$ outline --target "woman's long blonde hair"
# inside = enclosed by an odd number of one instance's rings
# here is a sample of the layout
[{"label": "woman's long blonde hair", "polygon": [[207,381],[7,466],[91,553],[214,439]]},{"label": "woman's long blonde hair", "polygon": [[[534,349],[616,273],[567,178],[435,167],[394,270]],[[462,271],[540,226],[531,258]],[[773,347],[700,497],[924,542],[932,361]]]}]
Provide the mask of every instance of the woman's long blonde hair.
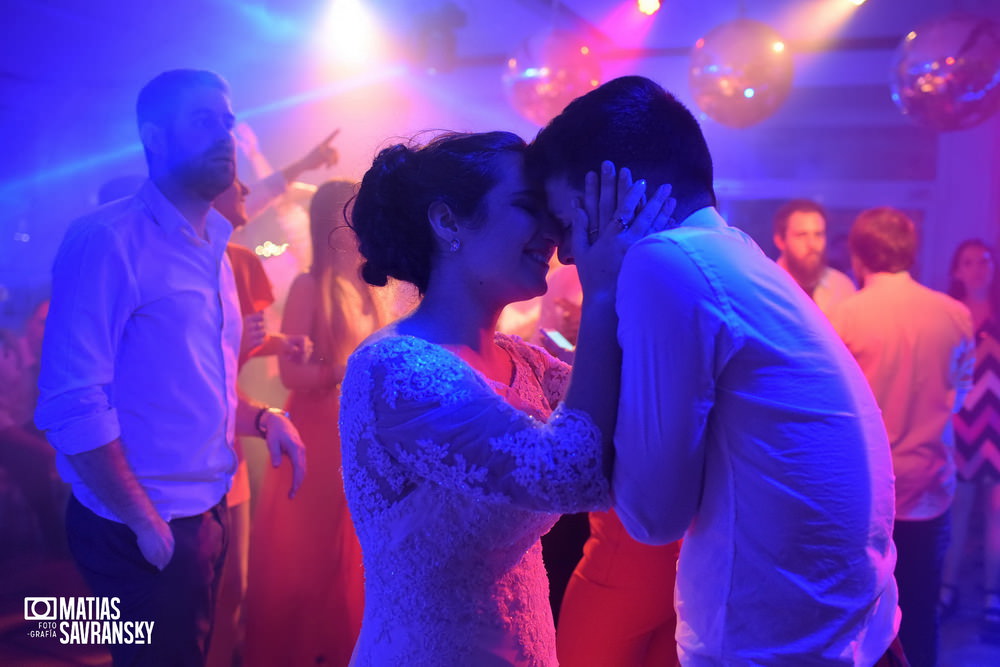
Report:
[{"label": "woman's long blonde hair", "polygon": [[314,194],[309,206],[310,232],[312,244],[312,262],[309,271],[318,285],[320,301],[317,310],[320,320],[315,328],[315,355],[331,359],[346,341],[333,340],[334,332],[346,332],[349,318],[344,290],[345,282],[353,285],[363,299],[362,308],[376,310],[371,292],[360,276],[361,258],[357,250],[357,239],[347,223],[348,206],[356,190],[356,184],[347,180],[331,180],[320,185]]}]

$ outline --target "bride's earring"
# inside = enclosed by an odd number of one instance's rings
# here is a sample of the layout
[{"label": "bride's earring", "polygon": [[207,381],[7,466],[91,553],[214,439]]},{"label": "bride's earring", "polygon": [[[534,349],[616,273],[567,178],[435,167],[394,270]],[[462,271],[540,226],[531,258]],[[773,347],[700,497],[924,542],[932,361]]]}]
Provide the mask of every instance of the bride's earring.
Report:
[{"label": "bride's earring", "polygon": [[449,248],[450,252],[454,253],[460,249],[461,245],[459,239],[453,238],[450,243]]}]

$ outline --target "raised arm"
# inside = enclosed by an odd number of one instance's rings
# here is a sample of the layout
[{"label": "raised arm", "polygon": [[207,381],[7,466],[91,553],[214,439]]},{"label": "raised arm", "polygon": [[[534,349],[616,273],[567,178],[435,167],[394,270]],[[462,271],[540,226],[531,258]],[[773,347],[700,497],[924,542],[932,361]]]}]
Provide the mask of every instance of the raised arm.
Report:
[{"label": "raised arm", "polygon": [[234,131],[239,147],[250,162],[258,179],[251,188],[245,203],[248,218],[253,219],[287,191],[289,185],[305,172],[323,167],[330,167],[338,163],[339,155],[332,143],[339,132],[339,128],[334,130],[299,159],[279,170],[275,170],[260,150],[258,140],[252,128],[244,122],[236,126]]},{"label": "raised arm", "polygon": [[684,253],[671,241],[640,242],[628,255],[619,282],[619,337],[623,349],[622,386],[615,439],[616,455],[612,484],[616,511],[630,534],[644,543],[664,544],[682,537],[697,510],[701,495],[706,453],[704,441],[709,416],[714,404],[718,368],[724,363],[729,346],[718,308],[717,296]]},{"label": "raised arm", "polygon": [[286,183],[291,183],[303,173],[323,167],[329,168],[337,164],[339,157],[337,149],[331,144],[340,132],[339,128],[334,130],[299,159],[287,166],[282,170]]},{"label": "raised arm", "polygon": [[617,336],[618,319],[616,307],[618,277],[626,251],[638,240],[650,233],[665,228],[676,205],[670,194],[670,186],[662,186],[646,201],[646,182],[641,180],[633,183],[631,173],[626,167],[617,172],[614,164],[603,162],[600,175],[593,172],[586,174],[584,197],[569,231],[572,236],[572,256],[577,266],[583,293],[579,334],[574,357],[572,378],[565,399],[566,406],[589,413],[604,436],[606,474],[610,475],[613,458],[612,439],[615,429],[621,373],[621,350]]}]

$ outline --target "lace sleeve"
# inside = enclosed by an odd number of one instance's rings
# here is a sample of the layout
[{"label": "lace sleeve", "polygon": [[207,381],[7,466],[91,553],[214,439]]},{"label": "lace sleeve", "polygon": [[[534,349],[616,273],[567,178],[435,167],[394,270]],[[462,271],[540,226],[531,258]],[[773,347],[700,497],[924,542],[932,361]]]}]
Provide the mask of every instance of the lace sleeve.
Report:
[{"label": "lace sleeve", "polygon": [[[392,461],[412,483],[421,478],[474,497],[506,501],[528,509],[553,512],[575,512],[606,507],[609,502],[609,486],[602,473],[600,433],[587,414],[558,407],[546,423],[537,420],[507,404],[467,365],[442,348],[414,338],[396,337],[381,341],[360,352],[368,358],[373,424],[367,446],[383,449],[385,456],[365,456],[369,461]],[[408,485],[398,478],[394,487],[401,489]]]},{"label": "lace sleeve", "polygon": [[571,366],[551,355],[541,346],[524,341],[517,337],[499,335],[505,345],[527,363],[538,380],[550,409],[555,409],[563,399],[568,388],[571,376]]}]

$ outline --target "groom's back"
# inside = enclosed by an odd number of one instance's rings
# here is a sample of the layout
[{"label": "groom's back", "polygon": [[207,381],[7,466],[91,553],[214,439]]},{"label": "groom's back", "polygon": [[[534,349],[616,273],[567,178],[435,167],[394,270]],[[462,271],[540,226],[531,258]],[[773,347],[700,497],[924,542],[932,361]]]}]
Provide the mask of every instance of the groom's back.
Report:
[{"label": "groom's back", "polygon": [[[670,346],[672,333],[711,362],[711,402],[702,436],[705,459],[701,499],[683,545],[677,578],[679,613],[678,640],[681,653],[696,665],[698,658],[736,660],[767,657],[771,660],[828,659],[833,664],[867,654],[856,645],[876,607],[886,613],[878,627],[867,630],[876,645],[870,649],[874,660],[891,640],[895,595],[891,535],[893,504],[891,461],[882,418],[864,376],[821,312],[799,287],[742,232],[724,225],[712,228],[682,226],[640,244],[664,276],[676,277],[673,294],[665,288],[654,300],[680,299],[687,302],[673,332],[665,331],[662,346]],[[688,317],[703,334],[697,339],[685,339]]]}]

